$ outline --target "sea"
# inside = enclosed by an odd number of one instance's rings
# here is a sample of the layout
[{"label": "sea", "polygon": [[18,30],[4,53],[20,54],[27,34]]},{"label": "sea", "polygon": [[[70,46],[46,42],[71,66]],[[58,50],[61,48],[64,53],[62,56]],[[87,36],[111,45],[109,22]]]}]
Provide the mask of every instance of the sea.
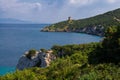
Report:
[{"label": "sea", "polygon": [[41,50],[40,49],[42,48],[49,49],[54,45],[58,45],[75,44],[80,44],[94,42],[98,42],[102,40],[102,37],[97,36],[93,35],[85,34],[81,33],[77,33],[57,32],[41,32],[40,30],[46,26],[51,25],[49,24],[0,24],[0,75],[5,75],[5,74],[14,72],[16,70],[16,66],[19,59],[24,53],[25,52],[31,49]]}]

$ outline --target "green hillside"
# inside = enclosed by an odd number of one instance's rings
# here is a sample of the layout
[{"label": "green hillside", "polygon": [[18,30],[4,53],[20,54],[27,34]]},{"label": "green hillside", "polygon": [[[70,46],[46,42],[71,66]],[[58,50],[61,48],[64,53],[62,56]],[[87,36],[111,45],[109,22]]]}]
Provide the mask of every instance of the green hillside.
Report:
[{"label": "green hillside", "polygon": [[103,41],[98,43],[93,43],[85,44],[63,45],[65,46],[54,45],[51,49],[53,50],[53,54],[57,56],[57,59],[53,61],[49,67],[45,68],[41,68],[37,67],[26,69],[22,71],[17,71],[11,74],[9,74],[0,77],[0,80],[119,80],[120,78],[120,25],[118,26],[109,27],[105,32],[105,37]]},{"label": "green hillside", "polygon": [[[120,8],[112,11],[110,11],[108,12],[103,14],[88,18],[77,20],[70,20],[64,21],[57,23],[51,25],[46,27],[42,30],[40,31],[49,31],[53,32],[51,31],[62,32],[82,32],[86,33],[89,32],[87,33],[98,35],[97,31],[98,32],[100,33],[100,34],[105,31],[106,27],[107,28],[110,26],[118,25],[119,23],[115,20],[119,20],[120,22]],[[104,29],[100,30],[101,28],[102,26]],[[86,28],[88,29],[84,31],[85,28]]]}]

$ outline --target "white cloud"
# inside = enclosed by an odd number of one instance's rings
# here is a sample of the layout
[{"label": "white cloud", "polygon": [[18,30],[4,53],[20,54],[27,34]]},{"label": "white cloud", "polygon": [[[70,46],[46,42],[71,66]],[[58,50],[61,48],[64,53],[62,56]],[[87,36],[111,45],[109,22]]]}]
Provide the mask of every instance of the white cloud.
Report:
[{"label": "white cloud", "polygon": [[70,4],[74,6],[80,7],[81,6],[88,5],[98,0],[69,0],[69,4]]},{"label": "white cloud", "polygon": [[108,3],[116,3],[120,2],[120,0],[67,0],[70,2],[68,3],[74,6],[77,6],[78,7],[87,5],[92,4],[98,1],[98,2],[103,3],[107,2]]},{"label": "white cloud", "polygon": [[3,14],[6,14],[5,18],[6,17],[11,17],[9,18],[13,17],[13,18],[17,17],[18,18],[28,17],[32,16],[30,14],[33,12],[39,10],[37,11],[41,10],[42,4],[37,2],[35,3],[21,2],[20,2],[17,0],[0,0],[0,9],[2,9],[2,11],[6,12]]},{"label": "white cloud", "polygon": [[107,0],[108,3],[114,3],[118,0]]}]

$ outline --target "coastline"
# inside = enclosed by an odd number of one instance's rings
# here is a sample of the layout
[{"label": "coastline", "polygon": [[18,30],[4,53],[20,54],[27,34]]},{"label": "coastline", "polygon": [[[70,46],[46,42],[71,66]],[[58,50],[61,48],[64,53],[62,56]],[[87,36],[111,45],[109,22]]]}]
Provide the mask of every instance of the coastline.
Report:
[{"label": "coastline", "polygon": [[51,30],[47,27],[44,28],[39,31],[44,32],[70,32],[79,33],[83,33],[87,34],[94,35],[102,37],[104,37],[104,36],[105,32],[104,34],[105,30],[104,27],[101,27],[97,29],[96,27],[87,27],[76,30],[54,30],[56,29]]}]

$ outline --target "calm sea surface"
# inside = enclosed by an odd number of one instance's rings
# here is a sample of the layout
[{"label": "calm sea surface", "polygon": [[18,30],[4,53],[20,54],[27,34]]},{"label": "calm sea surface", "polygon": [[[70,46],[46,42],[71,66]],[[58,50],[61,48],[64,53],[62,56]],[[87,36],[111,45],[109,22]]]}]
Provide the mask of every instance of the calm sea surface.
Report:
[{"label": "calm sea surface", "polygon": [[47,25],[45,24],[0,24],[0,75],[2,75],[8,72],[14,71],[15,69],[16,63],[17,65],[18,60],[23,53],[24,55],[24,52],[30,49],[34,49],[32,48],[39,50],[41,48],[50,49],[53,45],[58,44],[58,45],[73,44],[77,44],[93,42],[97,42],[101,40],[103,38],[101,37],[86,34],[78,33],[73,33],[57,32],[40,32],[40,28],[41,29]]}]

